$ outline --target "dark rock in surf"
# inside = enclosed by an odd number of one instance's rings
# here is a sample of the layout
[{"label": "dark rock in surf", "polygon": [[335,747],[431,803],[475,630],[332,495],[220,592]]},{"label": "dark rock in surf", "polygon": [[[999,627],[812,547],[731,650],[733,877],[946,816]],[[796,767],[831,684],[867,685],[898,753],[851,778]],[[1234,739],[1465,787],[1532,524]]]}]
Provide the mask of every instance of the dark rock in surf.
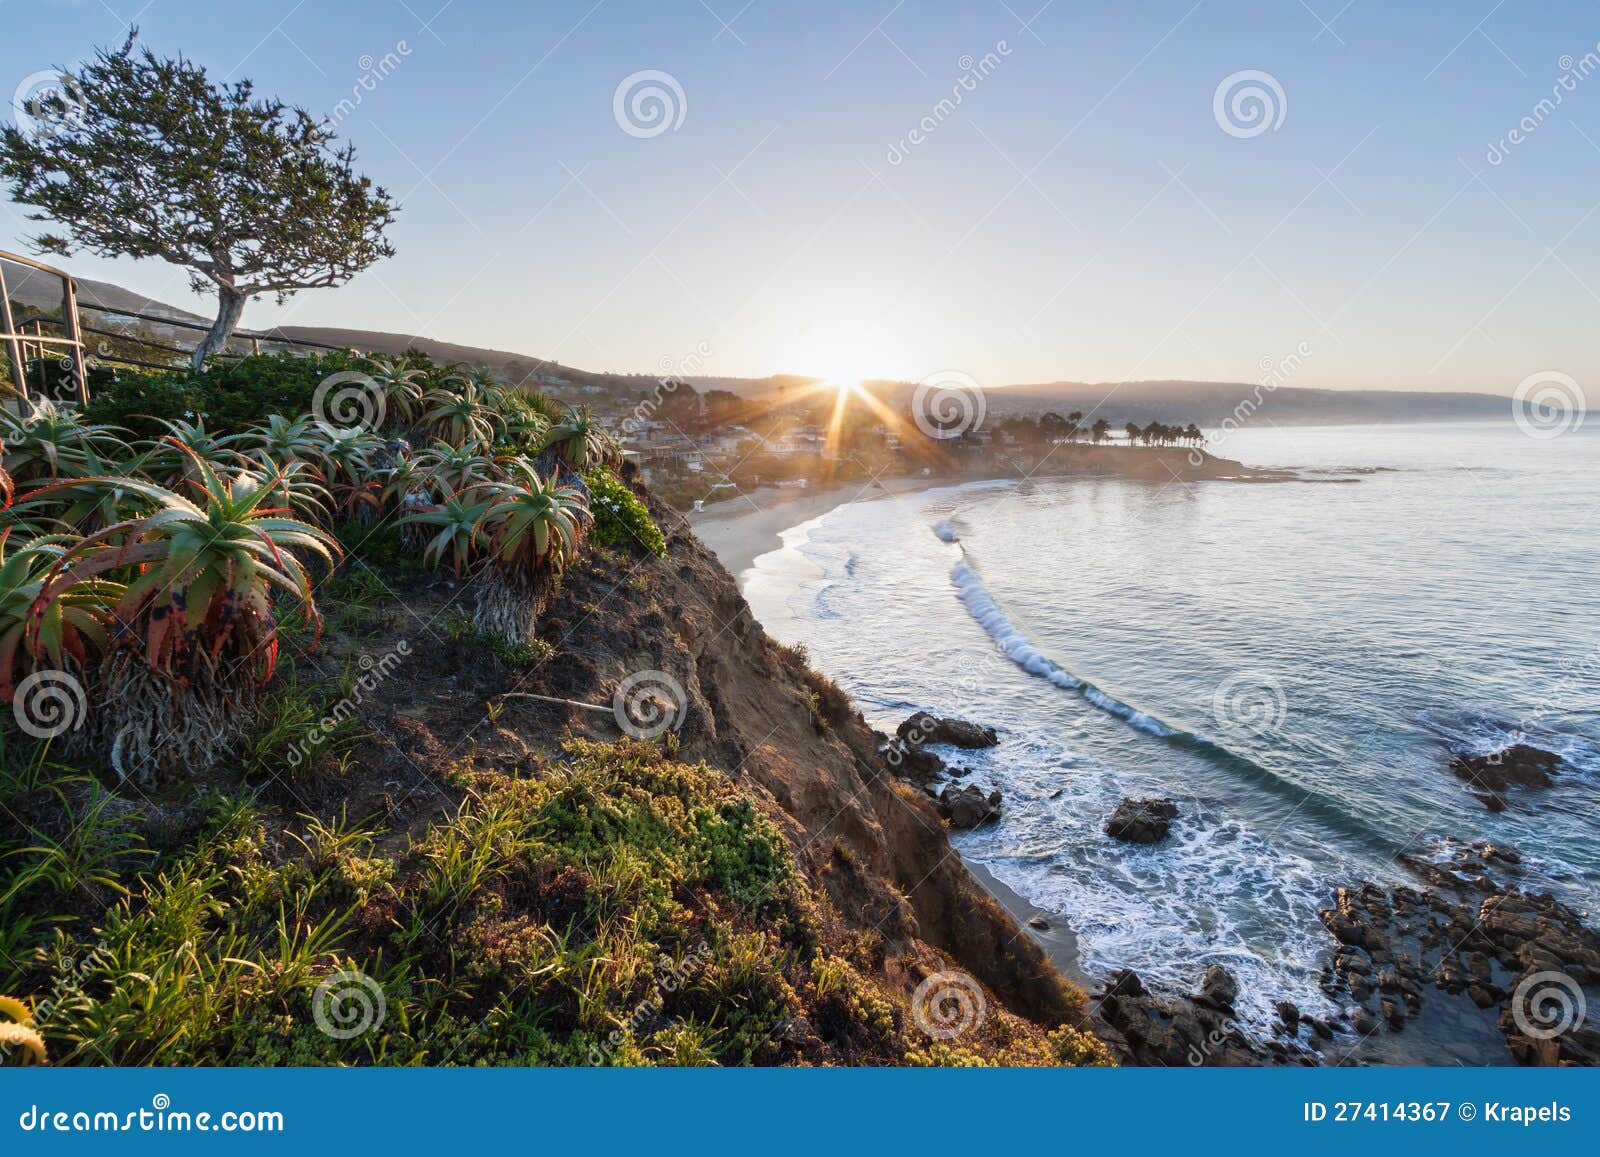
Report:
[{"label": "dark rock in surf", "polygon": [[936,754],[898,739],[885,741],[878,750],[892,773],[915,784],[926,787],[943,778],[947,770],[944,761]]},{"label": "dark rock in surf", "polygon": [[1456,753],[1451,762],[1451,770],[1470,785],[1473,794],[1493,811],[1505,810],[1504,793],[1514,787],[1537,790],[1550,787],[1563,761],[1560,755],[1523,743],[1517,743],[1498,752],[1488,754]]},{"label": "dark rock in surf", "polygon": [[1232,1010],[1239,993],[1239,983],[1230,971],[1219,965],[1213,964],[1207,966],[1202,975],[1200,990],[1202,996],[1225,1010]]},{"label": "dark rock in surf", "polygon": [[946,744],[967,749],[991,747],[998,744],[998,736],[994,729],[956,718],[934,716],[928,712],[918,712],[900,724],[897,730],[898,739],[913,747],[928,744]]},{"label": "dark rock in surf", "polygon": [[1142,844],[1156,844],[1168,835],[1172,818],[1177,816],[1177,807],[1172,800],[1163,798],[1141,799],[1124,798],[1105,825],[1105,833],[1115,839]]},{"label": "dark rock in surf", "polygon": [[1000,819],[1002,799],[1001,794],[997,789],[986,794],[975,785],[945,787],[938,797],[938,805],[941,814],[955,829],[971,829]]}]

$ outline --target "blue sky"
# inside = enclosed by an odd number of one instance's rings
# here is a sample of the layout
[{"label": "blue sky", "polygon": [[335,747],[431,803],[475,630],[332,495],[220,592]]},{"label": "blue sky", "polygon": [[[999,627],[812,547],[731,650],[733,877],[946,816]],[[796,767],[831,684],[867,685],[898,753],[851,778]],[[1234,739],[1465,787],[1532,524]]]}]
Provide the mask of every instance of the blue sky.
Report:
[{"label": "blue sky", "polygon": [[[1505,393],[1536,371],[1600,378],[1600,68],[1600,24],[1594,4],[1380,3],[1376,0],[1132,3],[1026,0],[778,3],[774,0],[593,0],[531,4],[429,0],[348,3],[151,0],[0,0],[0,89],[119,40],[129,20],[156,51],[184,55],[327,115],[357,91],[337,130],[358,145],[362,167],[404,201],[392,235],[399,254],[340,289],[250,305],[246,326],[278,321],[386,329],[526,352],[598,370],[856,374],[908,378],[957,369],[984,383],[1171,378],[1258,380],[1266,368],[1302,350],[1291,385],[1486,390]],[[619,124],[613,100],[623,79],[648,69],[670,76],[676,128]],[[77,258],[68,267],[208,312],[169,266]],[[1271,127],[1217,118],[1215,97],[1224,79],[1249,69],[1270,76]],[[0,247],[19,248],[29,228],[11,204],[0,210]],[[1536,127],[1508,146],[1507,133],[1531,116]],[[1567,76],[1559,106],[1536,111]],[[939,110],[967,74],[959,107]],[[389,73],[364,91],[359,80],[374,68]]]}]

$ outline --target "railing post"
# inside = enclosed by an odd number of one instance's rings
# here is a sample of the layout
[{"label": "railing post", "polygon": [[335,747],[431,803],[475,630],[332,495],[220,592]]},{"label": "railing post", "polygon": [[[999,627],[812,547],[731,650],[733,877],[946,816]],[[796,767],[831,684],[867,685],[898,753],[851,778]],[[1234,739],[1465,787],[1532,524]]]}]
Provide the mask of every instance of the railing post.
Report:
[{"label": "railing post", "polygon": [[13,335],[5,339],[7,348],[9,369],[16,389],[22,398],[27,399],[27,382],[18,338],[15,331],[12,311],[4,276],[3,263],[0,263],[0,331],[7,335]]},{"label": "railing post", "polygon": [[69,277],[64,278],[63,289],[63,317],[67,330],[67,337],[74,343],[71,347],[73,363],[73,371],[80,404],[87,405],[89,401],[88,381],[81,326],[77,308],[77,288],[75,279]]}]

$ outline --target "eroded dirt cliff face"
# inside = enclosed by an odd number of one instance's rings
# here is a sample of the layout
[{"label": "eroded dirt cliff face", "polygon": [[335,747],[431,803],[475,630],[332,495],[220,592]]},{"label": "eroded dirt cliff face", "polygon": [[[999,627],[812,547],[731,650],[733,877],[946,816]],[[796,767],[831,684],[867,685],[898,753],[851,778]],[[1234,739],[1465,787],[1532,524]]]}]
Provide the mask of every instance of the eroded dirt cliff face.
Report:
[{"label": "eroded dirt cliff face", "polygon": [[[894,778],[878,750],[881,741],[837,689],[807,669],[803,656],[772,641],[754,618],[732,577],[674,513],[652,506],[669,542],[666,559],[629,561],[622,574],[591,566],[574,572],[546,614],[541,631],[560,651],[544,674],[544,693],[595,703],[609,703],[614,687],[636,671],[664,671],[684,689],[687,704],[678,734],[679,755],[721,769],[768,807],[784,827],[807,873],[846,918],[883,938],[885,968],[915,985],[930,967],[953,966],[973,975],[1013,1012],[1049,1024],[1082,1021],[1085,996],[1062,978],[1033,941],[972,877],[951,848],[934,802]],[[502,728],[571,726],[599,737],[616,735],[612,718],[522,700],[501,717]]]},{"label": "eroded dirt cliff face", "polygon": [[[463,765],[512,777],[540,776],[565,759],[562,744],[574,736],[611,743],[624,735],[611,708],[618,687],[639,676],[638,690],[681,688],[680,725],[655,740],[686,763],[702,763],[729,778],[781,827],[812,890],[827,899],[832,919],[912,1026],[918,985],[941,972],[965,973],[978,983],[991,1037],[980,1056],[1005,1063],[1037,1063],[1042,1056],[1090,1064],[1108,1057],[1091,1039],[1049,1035],[1057,1027],[1090,1024],[1084,992],[1063,979],[1037,945],[971,876],[951,848],[934,801],[894,776],[878,749],[884,738],[871,730],[839,689],[809,669],[802,654],[774,643],[755,620],[731,576],[676,514],[651,500],[651,512],[668,538],[665,558],[591,550],[568,572],[539,619],[540,651],[529,663],[507,663],[461,626],[472,605],[471,581],[424,573],[403,588],[357,636],[331,630],[316,660],[326,674],[408,641],[411,653],[359,708],[365,739],[357,763],[364,770],[337,782],[338,800],[306,800],[315,785],[299,784],[294,804],[348,806],[351,814],[386,816],[396,845],[423,837],[460,802],[450,785]],[[1013,1061],[1005,1041],[1027,1046],[1029,1061]],[[963,1049],[971,1040],[935,1038],[928,1045]]]}]

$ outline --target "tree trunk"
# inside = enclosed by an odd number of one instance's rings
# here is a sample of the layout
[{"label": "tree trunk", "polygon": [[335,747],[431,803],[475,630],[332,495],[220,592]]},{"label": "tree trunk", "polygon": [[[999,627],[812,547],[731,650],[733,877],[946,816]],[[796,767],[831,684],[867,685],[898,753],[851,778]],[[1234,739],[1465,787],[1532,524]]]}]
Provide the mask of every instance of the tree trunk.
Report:
[{"label": "tree trunk", "polygon": [[245,295],[228,286],[221,286],[219,290],[219,305],[217,317],[211,329],[193,351],[191,365],[195,372],[202,370],[208,357],[222,348],[237,326],[247,300]]}]

